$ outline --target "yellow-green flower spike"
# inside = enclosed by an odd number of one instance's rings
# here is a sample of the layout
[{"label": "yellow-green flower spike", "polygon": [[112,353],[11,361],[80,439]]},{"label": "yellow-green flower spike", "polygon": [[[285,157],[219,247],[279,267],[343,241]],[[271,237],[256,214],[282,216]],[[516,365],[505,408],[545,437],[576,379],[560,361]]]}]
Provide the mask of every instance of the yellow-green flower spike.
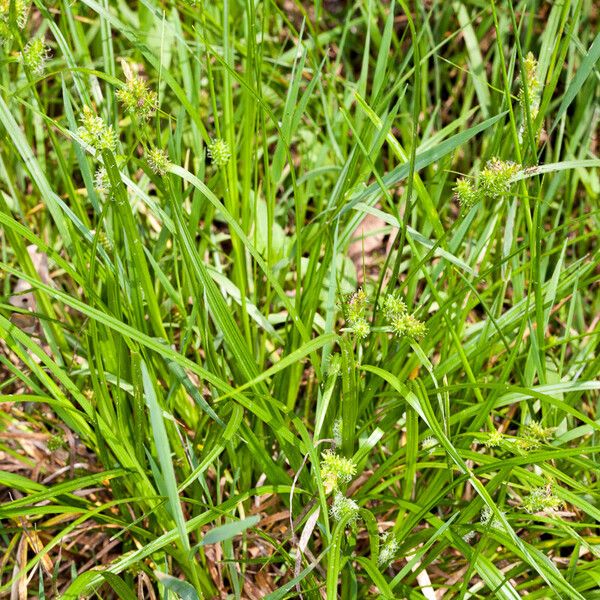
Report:
[{"label": "yellow-green flower spike", "polygon": [[231,153],[228,143],[224,140],[220,138],[212,139],[208,147],[208,155],[217,168],[222,168],[230,161]]},{"label": "yellow-green flower spike", "polygon": [[470,179],[463,178],[459,178],[456,182],[455,186],[453,190],[455,194],[455,198],[459,203],[462,206],[469,209],[482,199],[482,195]]},{"label": "yellow-green flower spike", "polygon": [[563,501],[554,494],[550,486],[545,487],[540,487],[532,489],[529,495],[523,499],[522,505],[524,510],[529,513],[546,512],[552,512],[563,506]]},{"label": "yellow-green flower spike", "polygon": [[107,126],[102,118],[98,116],[88,107],[84,105],[83,112],[81,119],[82,125],[78,130],[78,134],[84,142],[98,151],[107,150],[115,151],[118,139],[116,134],[111,126]]},{"label": "yellow-green flower spike", "polygon": [[42,38],[37,38],[27,43],[21,54],[20,59],[25,68],[35,75],[41,75],[44,71],[46,63],[49,57],[49,50]]},{"label": "yellow-green flower spike", "polygon": [[126,85],[116,92],[116,96],[121,102],[126,111],[134,115],[141,120],[147,120],[155,113],[157,106],[158,98],[156,92],[148,87],[148,83],[138,75],[133,73],[130,66],[124,62],[123,67],[126,77]]},{"label": "yellow-green flower spike", "polygon": [[150,168],[156,175],[162,176],[166,173],[171,163],[170,162],[167,154],[164,150],[157,148],[152,148],[147,151],[147,161]]},{"label": "yellow-green flower spike", "polygon": [[321,475],[325,488],[326,493],[329,493],[341,484],[348,483],[356,473],[356,466],[353,461],[344,457],[338,455],[330,450],[322,453],[322,461],[320,466],[321,470]]},{"label": "yellow-green flower spike", "polygon": [[336,491],[333,502],[330,509],[330,513],[334,520],[339,521],[345,518],[348,518],[348,524],[351,525],[357,520],[359,508],[356,502],[345,496],[340,491]]},{"label": "yellow-green flower spike", "polygon": [[[10,8],[11,0],[0,0],[0,43],[6,40],[12,39],[13,35],[10,29]],[[27,22],[31,2],[24,0],[15,0],[14,5],[15,6],[16,22],[18,28],[23,30]]]}]

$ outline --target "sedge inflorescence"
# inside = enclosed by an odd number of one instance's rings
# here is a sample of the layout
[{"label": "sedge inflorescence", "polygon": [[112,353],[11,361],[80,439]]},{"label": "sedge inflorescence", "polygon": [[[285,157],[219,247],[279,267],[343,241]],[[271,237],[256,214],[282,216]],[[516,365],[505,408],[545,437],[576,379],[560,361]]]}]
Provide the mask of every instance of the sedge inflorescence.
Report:
[{"label": "sedge inflorescence", "polygon": [[333,439],[333,443],[334,447],[338,447],[342,445],[342,434],[343,422],[341,418],[337,418],[334,423],[332,429]]},{"label": "sedge inflorescence", "polygon": [[216,168],[222,168],[227,165],[231,157],[231,151],[228,143],[223,138],[215,138],[217,139],[212,139],[208,145],[208,154]]},{"label": "sedge inflorescence", "polygon": [[327,494],[334,492],[333,500],[330,509],[330,514],[334,520],[339,521],[343,519],[347,519],[347,523],[354,527],[355,522],[358,517],[359,508],[355,501],[348,497],[339,489],[341,485],[348,484],[356,473],[356,465],[352,460],[339,455],[332,450],[328,450],[322,454],[322,461],[320,465],[321,477]]},{"label": "sedge inflorescence", "polygon": [[330,513],[334,520],[340,521],[346,518],[349,525],[353,525],[358,518],[359,507],[355,501],[350,498],[346,497],[343,493],[338,490],[336,490],[333,501],[330,508]]},{"label": "sedge inflorescence", "polygon": [[394,559],[399,547],[399,543],[396,537],[391,532],[385,532],[380,537],[380,545],[381,549],[379,554],[378,561],[379,566],[384,566]]},{"label": "sedge inflorescence", "polygon": [[156,174],[160,176],[165,175],[171,164],[169,160],[168,155],[165,150],[158,148],[150,148],[146,153],[146,159],[151,170]]},{"label": "sedge inflorescence", "polygon": [[81,139],[87,144],[98,151],[108,150],[113,151],[116,149],[118,138],[112,126],[106,124],[102,118],[98,116],[88,107],[84,106],[81,121],[82,125],[79,128],[77,132]]},{"label": "sedge inflorescence", "polygon": [[47,61],[50,55],[49,48],[45,45],[44,41],[40,36],[28,42],[20,55],[21,64],[34,75],[40,75],[44,72]]},{"label": "sedge inflorescence", "polygon": [[553,512],[563,505],[563,501],[553,493],[550,485],[548,486],[535,488],[530,491],[529,495],[524,498],[522,502],[523,509],[530,514],[541,512]]},{"label": "sedge inflorescence", "polygon": [[431,454],[438,445],[438,441],[435,437],[431,436],[424,438],[421,444],[422,449],[423,451]]},{"label": "sedge inflorescence", "polygon": [[94,188],[99,192],[105,194],[109,194],[111,191],[111,185],[106,169],[103,167],[98,167],[95,172],[94,183]]},{"label": "sedge inflorescence", "polygon": [[[13,36],[11,29],[10,14],[10,10],[11,0],[0,0],[0,43],[7,40],[11,40]],[[14,0],[14,9],[17,29],[23,30],[27,22],[31,2],[27,0]]]},{"label": "sedge inflorescence", "polygon": [[526,437],[535,440],[540,443],[548,443],[554,437],[555,427],[545,427],[538,421],[532,421],[525,426],[524,435]]},{"label": "sedge inflorescence", "polygon": [[532,52],[529,52],[525,58],[523,63],[527,93],[525,91],[525,86],[522,81],[519,93],[519,101],[521,109],[521,124],[519,132],[519,137],[521,142],[526,125],[528,111],[532,121],[536,119],[539,111],[541,91],[542,86],[538,74],[538,62]]},{"label": "sedge inflorescence", "polygon": [[523,428],[521,434],[514,441],[517,451],[523,454],[537,449],[541,446],[551,441],[554,435],[555,427],[545,427],[537,421],[532,421]]},{"label": "sedge inflorescence", "polygon": [[352,460],[339,455],[331,450],[328,450],[322,454],[322,461],[320,466],[321,470],[321,475],[325,488],[326,493],[329,493],[333,490],[338,488],[340,484],[348,483],[356,473],[356,466]]},{"label": "sedge inflorescence", "polygon": [[426,328],[425,324],[408,311],[406,304],[403,300],[391,294],[387,294],[383,300],[383,313],[393,333],[398,337],[407,337],[415,340],[419,340],[423,338],[426,332]]},{"label": "sedge inflorescence", "polygon": [[360,287],[356,292],[351,295],[346,303],[346,318],[350,331],[359,339],[363,339],[367,337],[370,331],[370,326],[366,318],[367,298],[366,292]]},{"label": "sedge inflorescence", "polygon": [[484,445],[488,448],[494,448],[499,447],[502,443],[504,438],[503,433],[495,429],[489,433],[487,439],[484,441]]},{"label": "sedge inflorescence", "polygon": [[497,158],[493,158],[487,162],[484,168],[480,173],[477,181],[465,178],[459,178],[456,183],[454,189],[455,197],[462,207],[468,209],[484,199],[495,199],[508,193],[512,187],[514,178],[521,169],[521,165],[511,161],[504,161]]},{"label": "sedge inflorescence", "polygon": [[544,444],[548,443],[552,440],[556,428],[552,427],[546,427],[537,421],[532,421],[525,425],[518,436],[514,436],[506,435],[496,429],[489,433],[483,443],[486,448],[497,448],[503,446],[504,448],[516,453],[525,454],[537,449]]},{"label": "sedge inflorescence", "polygon": [[[405,337],[415,340],[420,340],[426,335],[426,325],[407,309],[406,302],[396,294],[388,294],[383,297],[380,305],[387,327],[383,330],[391,332],[398,337]],[[361,288],[348,297],[344,306],[348,330],[359,340],[366,338],[371,330],[367,317],[368,298],[366,292]]]},{"label": "sedge inflorescence", "polygon": [[[490,507],[486,505],[482,510],[480,516],[480,521],[482,525],[492,527],[490,528],[498,529],[502,530],[504,527],[500,519],[495,515]],[[504,514],[501,510],[501,514],[504,515]]]},{"label": "sedge inflorescence", "polygon": [[134,73],[132,69],[127,63],[123,62],[123,68],[126,78],[126,82],[124,86],[116,92],[117,97],[121,102],[126,111],[143,121],[148,119],[155,113],[158,102],[158,98],[156,92],[149,87],[146,81],[137,74]]},{"label": "sedge inflorescence", "polygon": [[497,158],[494,158],[487,162],[485,167],[481,172],[479,178],[479,186],[484,196],[489,198],[494,199],[508,192],[512,184],[512,179],[520,170],[520,165],[511,161],[504,161]]}]

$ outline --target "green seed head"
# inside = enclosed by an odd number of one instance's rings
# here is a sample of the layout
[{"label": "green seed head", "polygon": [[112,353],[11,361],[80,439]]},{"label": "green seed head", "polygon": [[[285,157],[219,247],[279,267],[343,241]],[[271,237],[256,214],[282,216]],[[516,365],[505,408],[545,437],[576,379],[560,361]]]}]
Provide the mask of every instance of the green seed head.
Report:
[{"label": "green seed head", "polygon": [[405,302],[401,298],[397,297],[392,294],[387,294],[383,301],[383,313],[386,320],[390,321],[395,318],[404,316],[407,312],[407,308]]},{"label": "green seed head", "polygon": [[455,198],[459,203],[459,204],[467,209],[472,207],[482,199],[482,196],[480,192],[474,185],[470,179],[461,178],[456,181],[456,184],[453,190],[455,194]]},{"label": "green seed head", "polygon": [[106,125],[102,118],[98,116],[88,107],[84,105],[83,114],[81,118],[82,126],[78,128],[78,134],[84,142],[98,151],[106,150],[115,151],[117,144],[118,138],[112,127]]},{"label": "green seed head", "polygon": [[354,321],[350,324],[350,329],[355,336],[359,339],[363,339],[367,337],[370,332],[370,325],[364,317],[360,317]]},{"label": "green seed head", "polygon": [[141,120],[148,120],[155,112],[157,107],[158,99],[156,92],[149,88],[146,82],[138,75],[133,73],[131,67],[124,62],[123,66],[126,76],[126,85],[116,92],[116,96],[121,102],[126,111],[134,115]]},{"label": "green seed head", "polygon": [[490,198],[494,199],[503,195],[509,191],[512,184],[512,179],[520,169],[521,166],[511,161],[505,161],[495,158],[487,162],[486,166],[481,172],[479,178],[479,187],[484,195]]},{"label": "green seed head", "polygon": [[320,466],[321,470],[321,476],[325,487],[326,493],[330,493],[333,489],[337,489],[340,484],[348,483],[356,473],[356,466],[353,461],[344,457],[338,455],[332,451],[328,450],[322,454],[322,461]]},{"label": "green seed head", "polygon": [[378,560],[378,564],[382,566],[386,565],[393,560],[398,550],[399,545],[398,541],[394,535],[388,532],[386,532],[380,536],[380,546],[381,548]]},{"label": "green seed head", "polygon": [[503,435],[499,430],[494,430],[488,435],[488,439],[483,443],[487,448],[496,447],[500,446],[503,440]]},{"label": "green seed head", "polygon": [[220,138],[212,139],[208,147],[208,154],[217,168],[222,168],[230,161],[231,153],[228,143],[224,140]]},{"label": "green seed head", "polygon": [[431,436],[424,439],[421,444],[422,450],[429,453],[433,452],[433,451],[438,444],[438,440],[434,437],[431,437]]},{"label": "green seed head", "polygon": [[49,49],[41,38],[37,38],[27,43],[20,57],[22,63],[26,69],[30,71],[35,75],[41,75],[44,71],[46,63],[49,57]]},{"label": "green seed head", "polygon": [[348,524],[352,525],[357,520],[358,516],[359,507],[353,500],[343,495],[340,491],[336,491],[333,502],[330,509],[330,513],[334,520],[339,521],[345,518],[348,518]]},{"label": "green seed head", "polygon": [[426,333],[426,328],[425,324],[409,313],[405,313],[407,314],[395,316],[390,322],[391,327],[394,334],[399,337],[403,337],[405,336],[415,340],[419,340],[423,338]]},{"label": "green seed head", "polygon": [[[539,109],[539,101],[541,86],[538,76],[538,62],[533,53],[529,52],[524,61],[524,66],[529,102],[529,106],[531,117],[535,119]],[[522,106],[523,110],[525,110],[525,104],[526,100],[524,87],[522,85],[519,94],[519,100]]]},{"label": "green seed head", "polygon": [[345,310],[346,318],[350,331],[359,339],[363,339],[367,337],[370,332],[370,326],[365,316],[367,303],[367,295],[361,287],[354,293],[350,295],[345,304]]},{"label": "green seed head", "polygon": [[504,528],[502,523],[494,514],[490,507],[486,506],[481,510],[480,521],[483,525],[488,525],[492,528],[498,529],[502,529]]},{"label": "green seed head", "polygon": [[111,190],[111,184],[107,173],[105,167],[98,167],[95,172],[94,185],[95,190],[102,194],[110,194]]},{"label": "green seed head", "polygon": [[98,234],[98,240],[101,245],[107,254],[111,252],[112,250],[112,245],[105,231],[100,231]]},{"label": "green seed head", "polygon": [[[11,0],[0,0],[0,43],[12,39],[13,35],[10,28],[10,8]],[[15,0],[14,4],[15,8],[16,22],[17,27],[22,31],[27,23],[31,1],[23,0]]]},{"label": "green seed head", "polygon": [[157,148],[152,148],[147,151],[147,160],[148,164],[153,172],[158,175],[163,176],[167,171],[170,166],[170,162],[167,154],[164,150]]},{"label": "green seed head", "polygon": [[341,418],[335,420],[333,427],[333,431],[332,431],[334,442],[333,442],[335,447],[338,447],[342,445],[342,428],[343,422]]},{"label": "green seed head", "polygon": [[47,443],[47,447],[50,452],[55,452],[62,449],[66,448],[66,443],[64,437],[60,434],[56,434],[49,438]]},{"label": "green seed head", "polygon": [[555,495],[554,495],[550,486],[533,488],[529,495],[523,499],[522,505],[524,510],[529,513],[546,512],[552,512],[563,506],[563,501]]},{"label": "green seed head", "polygon": [[524,433],[526,437],[541,442],[547,443],[554,437],[555,427],[544,427],[537,421],[532,421],[525,427],[525,431]]}]

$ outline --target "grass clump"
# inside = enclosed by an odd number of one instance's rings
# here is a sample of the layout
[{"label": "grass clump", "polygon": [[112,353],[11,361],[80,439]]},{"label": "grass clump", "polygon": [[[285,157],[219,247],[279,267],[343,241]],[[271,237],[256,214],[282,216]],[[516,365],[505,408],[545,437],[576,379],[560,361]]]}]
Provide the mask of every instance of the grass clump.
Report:
[{"label": "grass clump", "polygon": [[215,2],[0,1],[0,541],[0,597],[77,598],[503,598],[597,599],[599,496],[598,478],[599,264],[598,58],[597,13],[591,0],[548,2]]}]

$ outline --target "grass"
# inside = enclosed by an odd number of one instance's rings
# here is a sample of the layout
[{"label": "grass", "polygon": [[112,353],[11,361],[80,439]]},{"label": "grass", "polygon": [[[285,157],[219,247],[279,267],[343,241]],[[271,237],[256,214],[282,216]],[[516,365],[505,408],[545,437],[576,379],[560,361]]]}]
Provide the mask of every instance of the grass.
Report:
[{"label": "grass", "polygon": [[593,0],[406,2],[139,1],[24,2],[1,2],[0,133],[0,296],[0,597],[23,598],[423,598],[600,599],[599,393],[599,212],[598,103],[600,96],[598,9]]}]

